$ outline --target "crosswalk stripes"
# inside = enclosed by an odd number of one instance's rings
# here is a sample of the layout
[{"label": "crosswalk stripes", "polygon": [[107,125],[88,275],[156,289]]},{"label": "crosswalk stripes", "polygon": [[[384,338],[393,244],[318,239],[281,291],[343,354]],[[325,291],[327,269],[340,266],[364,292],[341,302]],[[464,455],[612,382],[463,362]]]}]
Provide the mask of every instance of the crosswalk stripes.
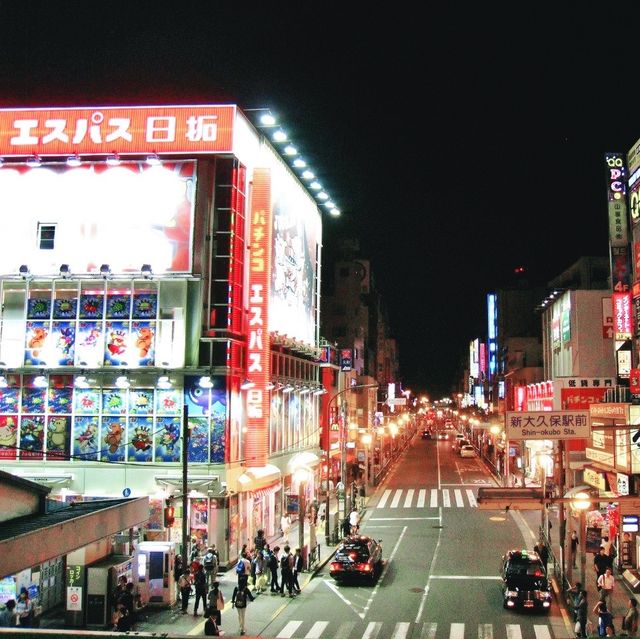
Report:
[{"label": "crosswalk stripes", "polygon": [[330,627],[332,621],[312,621],[290,620],[280,631],[274,639],[378,639],[378,637],[388,637],[392,639],[462,639],[539,639],[553,639],[549,625],[533,624],[533,634],[530,626],[523,627],[518,624],[506,624],[502,626],[490,623],[468,624],[457,622],[446,624],[434,622],[415,623],[411,622],[364,622],[356,629],[357,621],[339,623],[338,628]]},{"label": "crosswalk stripes", "polygon": [[411,488],[407,489],[385,489],[377,503],[373,503],[371,507],[379,509],[385,508],[423,508],[427,507],[434,508],[441,506],[445,508],[462,508],[466,507],[477,508],[477,501],[474,491],[470,489],[458,488],[428,489],[422,488],[418,489]]}]

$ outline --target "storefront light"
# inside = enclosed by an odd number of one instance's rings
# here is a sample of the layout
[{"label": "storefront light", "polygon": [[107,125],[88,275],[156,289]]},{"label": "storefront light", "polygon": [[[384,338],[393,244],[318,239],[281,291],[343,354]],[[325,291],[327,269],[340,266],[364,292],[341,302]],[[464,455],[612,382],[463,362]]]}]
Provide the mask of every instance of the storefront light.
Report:
[{"label": "storefront light", "polygon": [[75,378],[74,382],[74,386],[77,388],[89,388],[89,383],[85,375],[80,375]]},{"label": "storefront light", "polygon": [[210,376],[201,376],[199,380],[198,384],[200,388],[211,388],[213,387],[213,383]]},{"label": "storefront light", "polygon": [[120,163],[120,159],[118,153],[113,153],[115,154],[110,154],[106,159],[106,164],[109,166],[118,166]]},{"label": "storefront light", "polygon": [[152,154],[148,156],[147,155],[146,161],[148,165],[152,166],[156,166],[160,165],[161,162],[159,156],[156,154]]},{"label": "storefront light", "polygon": [[162,389],[169,389],[173,386],[168,375],[161,375],[158,379],[157,384],[157,388]]},{"label": "storefront light", "polygon": [[5,375],[0,375],[0,388],[6,388],[8,385],[8,381]]},{"label": "storefront light", "polygon": [[43,374],[39,374],[34,378],[33,382],[33,386],[37,388],[44,388],[48,387],[48,381],[45,375]]},{"label": "storefront light", "polygon": [[130,382],[126,375],[122,375],[118,377],[117,376],[115,383],[116,387],[122,389],[126,389],[130,387]]},{"label": "storefront light", "polygon": [[66,164],[70,167],[77,167],[81,166],[82,162],[80,156],[77,154],[73,154],[75,155],[68,156],[66,160]]}]

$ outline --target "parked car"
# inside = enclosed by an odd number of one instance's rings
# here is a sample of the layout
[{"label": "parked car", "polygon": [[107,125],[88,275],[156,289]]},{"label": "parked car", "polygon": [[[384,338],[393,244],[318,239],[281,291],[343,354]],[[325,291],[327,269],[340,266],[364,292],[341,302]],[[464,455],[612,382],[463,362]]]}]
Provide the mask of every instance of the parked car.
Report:
[{"label": "parked car", "polygon": [[525,550],[510,550],[502,558],[501,568],[503,603],[503,607],[512,609],[519,608],[549,611],[552,603],[552,593],[542,561],[537,552]]},{"label": "parked car", "polygon": [[469,444],[465,444],[460,447],[460,456],[464,458],[465,457],[472,458],[476,457],[476,452],[473,446]]},{"label": "parked car", "polygon": [[360,577],[373,581],[382,568],[382,549],[381,540],[375,540],[367,536],[356,535],[346,538],[338,548],[330,565],[330,575],[337,581],[345,580]]}]

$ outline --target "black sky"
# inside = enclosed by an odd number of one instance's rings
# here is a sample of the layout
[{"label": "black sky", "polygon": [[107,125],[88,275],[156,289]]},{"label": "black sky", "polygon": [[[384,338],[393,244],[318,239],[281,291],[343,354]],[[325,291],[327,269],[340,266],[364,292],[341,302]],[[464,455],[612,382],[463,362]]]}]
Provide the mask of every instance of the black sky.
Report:
[{"label": "black sky", "polygon": [[235,102],[243,108],[269,107],[282,118],[289,134],[344,213],[340,220],[327,219],[324,228],[325,253],[330,257],[340,237],[356,236],[372,261],[377,281],[389,309],[392,332],[399,340],[403,385],[437,393],[451,389],[469,340],[484,333],[486,292],[511,282],[513,267],[524,266],[532,283],[547,282],[581,256],[608,254],[603,153],[628,150],[640,135],[640,82],[639,9],[634,2],[474,3],[396,3],[350,9],[350,3],[247,3],[208,1],[170,4],[140,1],[97,3],[56,0],[0,3],[0,99],[5,106]]}]

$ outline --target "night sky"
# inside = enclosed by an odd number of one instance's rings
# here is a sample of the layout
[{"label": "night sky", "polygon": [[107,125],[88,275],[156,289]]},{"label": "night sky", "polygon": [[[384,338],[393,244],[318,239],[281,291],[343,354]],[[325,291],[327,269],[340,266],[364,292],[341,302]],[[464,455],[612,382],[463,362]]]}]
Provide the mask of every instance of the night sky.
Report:
[{"label": "night sky", "polygon": [[458,381],[460,362],[471,339],[484,334],[486,292],[513,283],[513,268],[523,266],[531,284],[546,283],[582,255],[608,255],[603,155],[607,151],[627,151],[640,136],[640,11],[636,3],[573,2],[535,3],[442,3],[438,6],[397,3],[348,9],[350,3],[294,3],[180,2],[171,10],[164,3],[129,0],[95,4],[73,1],[27,2],[0,2],[0,99],[4,106],[43,106],[234,102],[244,109],[270,107],[343,213],[341,219],[326,217],[324,227],[325,264],[329,265],[340,237],[358,237],[389,310],[392,335],[399,340],[402,385],[435,394],[447,391]]}]

